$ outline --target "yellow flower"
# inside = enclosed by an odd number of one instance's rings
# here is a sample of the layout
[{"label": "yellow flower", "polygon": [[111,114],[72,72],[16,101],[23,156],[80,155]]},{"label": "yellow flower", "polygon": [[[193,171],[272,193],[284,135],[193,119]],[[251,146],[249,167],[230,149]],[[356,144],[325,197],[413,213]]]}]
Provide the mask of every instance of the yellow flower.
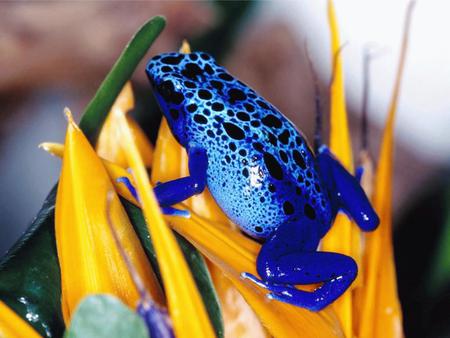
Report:
[{"label": "yellow flower", "polygon": [[[256,274],[256,258],[260,249],[260,244],[241,234],[235,225],[226,217],[207,190],[185,201],[176,207],[190,210],[191,217],[163,216],[152,191],[142,157],[153,164],[151,179],[152,183],[163,182],[188,175],[188,159],[185,151],[172,136],[166,120],[162,120],[154,154],[143,151],[132,123],[125,114],[134,104],[131,88],[126,86],[112,109],[104,128],[97,150],[107,159],[102,162],[95,156],[96,167],[103,168],[103,178],[109,175],[108,184],[114,186],[117,192],[137,205],[138,203],[123,185],[117,183],[117,178],[127,176],[137,188],[159,262],[167,296],[169,310],[177,337],[209,337],[214,335],[203,304],[184,260],[167,224],[193,243],[211,262],[210,266],[225,312],[235,310],[231,317],[247,314],[248,321],[235,320],[234,325],[226,322],[226,335],[236,337],[244,336],[305,337],[379,337],[401,337],[401,312],[397,296],[391,237],[391,205],[393,122],[406,49],[404,45],[399,72],[383,140],[375,184],[374,205],[381,219],[380,228],[373,233],[366,235],[367,245],[363,248],[360,230],[344,215],[339,214],[331,230],[323,240],[321,250],[338,252],[352,256],[357,261],[360,272],[352,287],[331,306],[317,313],[281,302],[268,300],[264,295],[268,292],[239,277],[243,271]],[[349,171],[353,173],[353,158],[346,111],[342,59],[338,51],[340,47],[338,29],[332,0],[328,0],[328,12],[332,41],[332,56],[335,61],[334,75],[330,90],[331,97],[330,147],[333,152]],[[48,143],[41,145],[47,150],[59,156],[64,152],[64,162],[74,167],[87,166],[76,162],[73,147],[68,136],[65,146]],[[67,174],[64,164],[60,187],[69,197],[59,204],[75,203],[82,196],[88,197],[78,186],[65,184],[64,177],[74,178],[75,169]],[[226,295],[236,295],[237,291],[245,300],[239,299],[239,309],[232,309],[225,300]],[[68,128],[73,135],[81,134],[71,121]],[[190,46],[184,41],[181,52],[190,53]],[[124,169],[125,165],[130,165],[133,176]],[[105,187],[94,187],[96,194]],[[257,315],[263,327],[255,321]],[[101,212],[95,212],[95,219]],[[101,210],[97,205],[94,210]]]},{"label": "yellow flower", "polygon": [[[338,215],[332,229],[325,237],[322,244],[322,250],[338,252],[352,256],[357,261],[359,268],[358,278],[351,287],[332,306],[335,310],[341,322],[346,337],[403,337],[402,316],[397,293],[395,270],[392,243],[392,212],[391,208],[392,182],[393,128],[402,74],[405,60],[408,34],[412,7],[412,2],[408,10],[398,71],[389,113],[383,136],[382,143],[374,185],[373,205],[380,218],[380,224],[378,229],[372,233],[363,234],[366,243],[363,247],[359,229],[343,215]],[[342,61],[338,51],[340,47],[339,42],[338,28],[332,0],[328,0],[328,10],[332,42],[332,57],[336,58],[333,81],[330,93],[331,97],[330,148],[348,170],[353,171],[353,160],[348,129],[345,100]],[[369,171],[364,173],[363,182],[367,192],[371,193],[372,183],[371,160],[368,156],[367,152],[363,151],[361,161],[364,167]]]},{"label": "yellow flower", "polygon": [[[225,334],[226,337],[266,337],[265,331],[258,320],[256,315],[245,301],[229,279],[225,277],[219,268],[213,264],[208,265],[217,292],[221,303]],[[155,156],[151,179],[154,184],[157,182],[165,182],[189,175],[188,164],[188,157],[185,149],[180,146],[173,136],[170,130],[166,119],[163,117],[159,130],[154,154]],[[191,208],[194,212],[210,221],[217,222],[232,228],[236,228],[218,206],[215,202],[207,187],[202,194],[194,196],[183,202],[183,204]]]},{"label": "yellow flower", "polygon": [[364,271],[366,283],[360,293],[361,301],[359,329],[359,336],[364,337],[369,335],[373,337],[403,337],[401,305],[398,298],[392,241],[392,191],[394,132],[394,122],[400,91],[401,84],[406,58],[412,14],[415,2],[411,1],[408,6],[405,20],[401,51],[395,83],[388,114],[383,134],[377,170],[373,200],[374,207],[380,218],[380,225],[378,230],[372,234],[367,234]]},{"label": "yellow flower", "polygon": [[[279,302],[267,300],[265,296],[266,291],[258,288],[251,283],[240,278],[240,273],[245,271],[256,274],[256,258],[261,245],[246,237],[229,225],[229,221],[217,205],[208,191],[205,192],[186,201],[180,208],[192,207],[190,219],[173,216],[165,216],[170,225],[190,241],[226,275],[256,313],[271,335],[275,337],[294,337],[337,336],[341,335],[339,325],[334,319],[332,312],[327,310],[319,314]],[[171,133],[166,120],[163,118],[157,140],[152,177],[154,181],[164,181],[187,175],[187,156],[185,151],[177,142]],[[202,213],[202,218],[195,211]]]},{"label": "yellow flower", "polygon": [[[133,109],[135,103],[131,83],[128,81],[114,103],[106,120],[103,126],[96,145],[96,151],[99,156],[107,160],[123,167],[127,164],[125,155],[122,149],[118,144],[118,135],[117,131],[118,127],[115,119],[111,118],[111,112],[118,110],[126,113]],[[153,155],[153,146],[148,140],[144,132],[131,116],[127,116],[127,120],[140,153],[147,167],[151,167]]]},{"label": "yellow flower", "polygon": [[[203,193],[184,201],[182,208],[188,207],[193,215],[190,219],[181,219],[177,217],[166,217],[171,225],[188,239],[192,241],[203,254],[211,260],[210,269],[214,279],[216,288],[221,299],[222,311],[224,315],[225,333],[226,337],[264,337],[268,335],[256,318],[255,313],[261,320],[270,333],[276,337],[315,336],[339,336],[340,332],[338,323],[332,319],[334,315],[325,313],[321,316],[299,308],[277,302],[270,302],[264,297],[265,292],[256,287],[252,284],[240,279],[240,273],[244,271],[255,273],[256,259],[260,245],[242,235],[215,202],[210,192],[206,188]],[[152,182],[163,182],[189,175],[188,166],[188,159],[185,149],[180,146],[171,133],[166,119],[163,117],[159,131],[155,151],[154,165],[152,169]],[[195,241],[193,235],[202,234],[198,220],[201,226],[211,230],[216,236],[207,235],[201,236],[199,241]],[[190,53],[190,48],[185,40],[179,52]],[[239,302],[231,303],[226,297],[231,297]],[[236,241],[233,247],[229,248],[230,241]],[[239,291],[246,301],[239,296]],[[249,264],[239,265],[244,262]]]},{"label": "yellow flower", "polygon": [[21,338],[25,337],[30,338],[40,338],[41,336],[25,321],[20,317],[11,309],[4,303],[0,300],[0,337],[5,338]]},{"label": "yellow flower", "polygon": [[[351,141],[349,132],[345,99],[345,91],[342,58],[340,51],[341,46],[339,36],[338,26],[333,1],[328,0],[328,16],[330,28],[331,40],[331,54],[334,65],[333,74],[333,81],[330,88],[330,149],[349,172],[353,172],[353,161]],[[360,268],[361,266],[361,234],[359,228],[344,214],[338,213],[334,223],[330,230],[325,236],[322,241],[321,246],[322,251],[336,252],[353,257]],[[353,310],[352,289],[361,284],[361,273],[347,291],[334,302],[332,306],[337,313],[346,336],[350,338],[353,334]]]},{"label": "yellow flower", "polygon": [[[128,178],[132,183],[134,180],[130,173],[124,168],[114,163],[108,161],[104,159],[101,159],[107,171],[113,185],[117,193],[135,205],[139,206],[139,204],[131,193],[125,185],[117,181],[117,178],[124,177]],[[38,146],[52,155],[63,158],[65,146],[62,144],[50,142],[43,142]]]},{"label": "yellow flower", "polygon": [[147,173],[130,129],[123,112],[117,111],[113,115],[117,122],[120,131],[122,148],[126,155],[127,161],[134,175],[138,194],[141,201],[143,211],[159,263],[167,298],[168,309],[173,323],[174,332],[177,337],[215,337],[214,332],[205,308],[187,264],[171,230],[166,224],[163,218],[157,201],[152,190]]},{"label": "yellow flower", "polygon": [[[139,299],[139,294],[131,278],[124,262],[118,251],[113,249],[115,244],[106,219],[106,194],[113,186],[104,165],[92,148],[87,140],[72,119],[70,112],[66,112],[69,120],[66,137],[62,170],[56,201],[55,222],[55,231],[58,255],[61,271],[62,295],[62,304],[64,320],[68,324],[72,314],[81,299],[90,294],[99,293],[109,293],[115,295],[131,307],[135,306]],[[114,194],[111,204],[111,216],[120,227],[117,231],[123,246],[139,274],[145,282],[145,286],[157,302],[162,303],[163,299],[160,288],[140,243],[116,194]]]}]

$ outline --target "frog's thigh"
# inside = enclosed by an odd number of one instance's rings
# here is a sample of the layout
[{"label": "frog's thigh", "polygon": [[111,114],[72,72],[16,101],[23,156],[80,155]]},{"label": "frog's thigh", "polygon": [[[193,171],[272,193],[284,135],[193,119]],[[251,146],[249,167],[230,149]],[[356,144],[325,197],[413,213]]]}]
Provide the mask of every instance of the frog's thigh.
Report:
[{"label": "frog's thigh", "polygon": [[319,167],[321,176],[329,192],[339,208],[341,208],[353,218],[362,230],[367,231],[373,230],[377,227],[379,220],[358,180],[353,176],[334,158],[326,147],[322,146],[316,160]]},{"label": "frog's thigh", "polygon": [[177,179],[172,181],[161,183],[154,188],[154,191],[160,205],[164,207],[172,205],[183,201],[195,195],[200,193],[205,189],[206,183],[206,176],[208,160],[206,152],[203,148],[197,147],[190,147],[188,152],[190,176]]},{"label": "frog's thigh", "polygon": [[[319,252],[313,251],[312,246],[318,244],[311,227],[301,230],[302,226],[292,222],[280,226],[280,232],[275,235],[264,244],[257,259],[257,271],[262,278],[266,288],[271,291],[270,298],[286,302],[313,310],[319,310],[331,303],[337,298],[350,286],[357,274],[357,266],[352,258],[341,254],[328,252]],[[292,285],[319,283],[323,285],[312,292],[307,292],[296,289]],[[290,237],[285,236],[290,233]],[[304,235],[300,239],[299,235]]]}]

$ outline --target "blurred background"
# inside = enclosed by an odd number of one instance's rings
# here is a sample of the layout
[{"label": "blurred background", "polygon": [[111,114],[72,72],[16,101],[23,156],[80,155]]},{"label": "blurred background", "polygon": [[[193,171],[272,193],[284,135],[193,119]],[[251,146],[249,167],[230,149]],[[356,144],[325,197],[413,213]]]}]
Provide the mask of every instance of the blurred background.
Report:
[{"label": "blurred background", "polygon": [[[63,142],[66,125],[62,112],[67,105],[78,118],[131,35],[148,18],[157,14],[166,15],[168,25],[147,56],[178,49],[183,38],[188,38],[194,50],[209,51],[235,75],[255,89],[284,113],[312,140],[314,125],[314,88],[305,50],[306,43],[319,77],[325,121],[328,108],[327,88],[331,75],[330,45],[325,1],[298,0],[253,2],[178,1],[128,2],[0,3],[0,186],[3,192],[0,196],[0,254],[4,253],[26,229],[59,176],[60,160],[51,157],[36,146],[43,141]],[[409,51],[398,111],[394,182],[395,245],[400,296],[404,310],[406,335],[411,337],[450,336],[450,218],[448,213],[450,202],[450,98],[450,46],[447,42],[450,23],[446,17],[450,9],[448,0],[419,1],[414,12]],[[363,58],[366,51],[371,50],[369,113],[369,149],[376,159],[394,80],[407,1],[358,1],[336,0],[335,4],[341,32],[341,41],[347,43],[343,51],[348,108],[355,154],[360,150],[363,85]],[[142,63],[133,79],[138,105],[133,113],[150,137],[154,140],[161,115],[153,100]]]}]

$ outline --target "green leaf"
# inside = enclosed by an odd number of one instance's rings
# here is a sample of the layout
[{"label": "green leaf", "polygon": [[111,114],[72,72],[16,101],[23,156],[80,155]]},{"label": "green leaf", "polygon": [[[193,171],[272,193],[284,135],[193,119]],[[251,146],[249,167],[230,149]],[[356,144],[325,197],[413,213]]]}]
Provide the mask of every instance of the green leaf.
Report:
[{"label": "green leaf", "polygon": [[165,25],[165,19],[159,15],[149,20],[138,30],[124,50],[100,86],[95,95],[86,108],[79,125],[81,129],[92,144],[96,142],[98,135],[110,109],[125,83],[130,79],[132,74],[141,60],[145,55],[147,51],[163,29]]},{"label": "green leaf", "polygon": [[[210,318],[218,338],[223,338],[224,334],[223,322],[220,305],[218,298],[205,262],[202,256],[195,247],[180,235],[175,232],[175,236],[189,266]],[[161,281],[158,264],[156,256],[143,214],[140,209],[124,199],[121,199],[127,213],[139,237],[147,255],[158,277]]]},{"label": "green leaf", "polygon": [[[60,300],[61,295],[60,284],[60,274],[54,235],[54,208],[57,189],[55,185],[33,223],[15,245],[0,261],[0,298],[36,329],[42,335],[46,337],[60,337],[64,329],[64,324],[62,318]],[[80,126],[92,142],[96,139],[97,135],[112,104],[123,86],[129,78],[155,39],[164,28],[165,20],[161,17],[155,17],[143,25],[133,37],[122,53],[96,94],[86,109],[81,121]]]},{"label": "green leaf", "polygon": [[148,338],[149,336],[147,328],[143,320],[136,313],[132,311],[118,299],[110,295],[95,295],[87,297],[81,301],[74,315],[71,320],[70,329],[66,332],[65,337],[70,338],[121,338],[125,337],[142,338]]},{"label": "green leaf", "polygon": [[26,320],[42,335],[48,337],[59,337],[63,333],[64,327],[61,311],[60,298],[61,294],[60,283],[60,274],[54,236],[54,209],[56,193],[56,187],[54,187],[49,194],[37,216],[27,231],[22,237],[0,262],[0,298],[17,313]]}]

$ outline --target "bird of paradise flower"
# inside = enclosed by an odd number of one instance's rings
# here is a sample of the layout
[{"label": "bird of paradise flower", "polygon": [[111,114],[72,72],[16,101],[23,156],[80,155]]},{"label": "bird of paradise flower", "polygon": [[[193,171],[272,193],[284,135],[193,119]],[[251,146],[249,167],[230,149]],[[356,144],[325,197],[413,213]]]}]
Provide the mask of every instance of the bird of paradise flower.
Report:
[{"label": "bird of paradise flower", "polygon": [[[106,293],[115,295],[133,309],[142,298],[127,265],[116,249],[122,247],[143,283],[142,287],[159,306],[167,307],[176,337],[214,337],[214,331],[185,261],[168,226],[184,236],[206,257],[222,302],[222,310],[225,314],[233,304],[226,301],[227,295],[239,293],[245,299],[235,311],[260,320],[262,326],[256,321],[240,321],[237,329],[233,319],[225,320],[225,335],[231,337],[255,336],[256,331],[260,336],[289,337],[329,337],[343,336],[376,337],[380,336],[401,337],[401,311],[397,296],[391,237],[391,205],[393,133],[394,119],[405,58],[412,5],[409,6],[398,73],[384,134],[375,177],[373,203],[381,219],[380,230],[367,235],[365,248],[351,221],[342,215],[338,216],[333,227],[322,242],[322,249],[348,254],[356,259],[360,268],[359,281],[329,308],[317,313],[275,301],[269,301],[264,297],[265,291],[240,278],[240,272],[246,271],[256,274],[255,264],[260,245],[239,232],[222,212],[207,191],[184,202],[177,207],[189,209],[191,218],[162,215],[151,188],[157,182],[170,180],[188,174],[187,155],[171,134],[166,121],[162,121],[154,150],[136,123],[126,114],[134,105],[131,86],[125,86],[112,108],[100,134],[96,153],[68,112],[68,125],[65,146],[46,142],[41,147],[63,158],[63,166],[56,204],[56,234],[59,262],[62,273],[62,303],[64,319],[68,326],[79,302],[89,294]],[[353,163],[345,104],[344,83],[337,25],[332,1],[328,3],[332,42],[332,54],[336,59],[330,95],[330,148],[348,169],[352,171]],[[164,296],[116,193],[142,209],[151,235],[160,267],[165,292]],[[13,338],[8,324],[24,334],[32,329],[1,302],[0,312],[16,319],[8,323],[0,320],[0,333]],[[108,213],[116,225],[118,235],[116,241],[108,226],[106,194],[113,190]],[[119,180],[126,176],[137,189],[138,201]],[[148,176],[146,167],[152,166],[151,180]],[[181,52],[189,52],[189,47],[184,45]]]}]

